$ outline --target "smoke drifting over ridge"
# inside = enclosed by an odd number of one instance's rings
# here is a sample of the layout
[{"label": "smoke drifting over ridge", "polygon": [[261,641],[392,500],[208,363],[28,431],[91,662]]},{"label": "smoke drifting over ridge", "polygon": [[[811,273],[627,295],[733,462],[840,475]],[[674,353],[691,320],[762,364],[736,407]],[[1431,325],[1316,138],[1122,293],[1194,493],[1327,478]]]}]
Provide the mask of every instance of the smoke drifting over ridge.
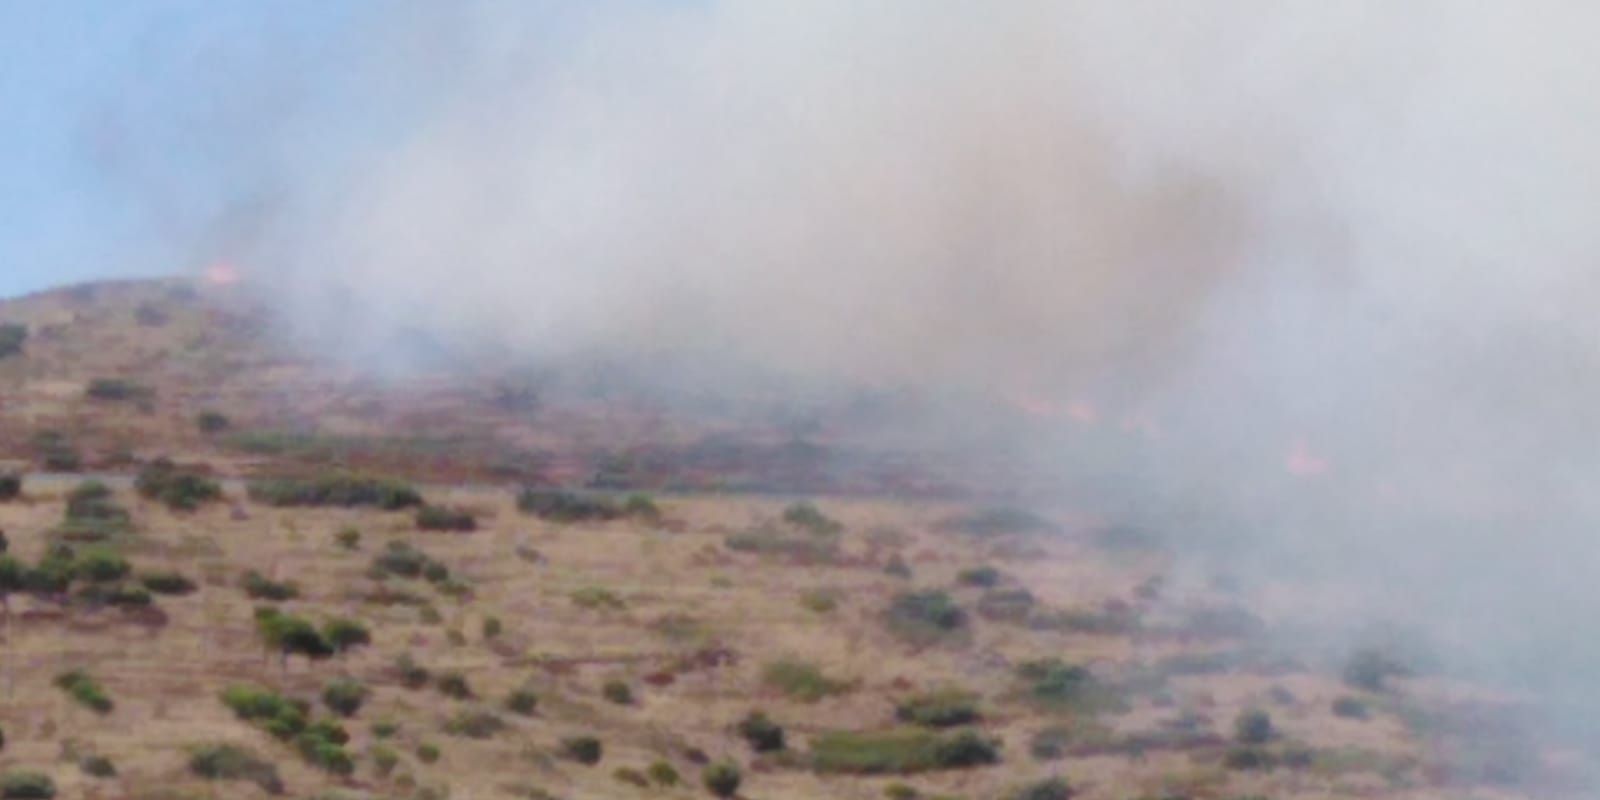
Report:
[{"label": "smoke drifting over ridge", "polygon": [[[1600,9],[1578,3],[1134,2],[592,3],[581,10],[516,3],[378,8],[312,62],[331,86],[256,138],[252,124],[229,125],[225,138],[261,168],[246,225],[208,228],[308,333],[347,342],[405,327],[520,348],[531,356],[693,354],[712,362],[765,363],[830,384],[867,381],[1092,403],[1104,417],[1133,412],[1157,431],[1130,472],[1143,489],[1184,509],[1217,508],[1217,526],[1250,519],[1268,532],[1256,554],[1265,567],[1361,577],[1379,600],[1402,600],[1448,636],[1477,643],[1484,666],[1536,683],[1592,692],[1596,626],[1582,616],[1600,560],[1590,483],[1600,471],[1600,370],[1597,366],[1600,230],[1600,59],[1586,40],[1600,22]],[[239,69],[241,86],[277,85],[277,63]],[[1097,453],[1061,450],[1047,464],[1074,468]]]}]

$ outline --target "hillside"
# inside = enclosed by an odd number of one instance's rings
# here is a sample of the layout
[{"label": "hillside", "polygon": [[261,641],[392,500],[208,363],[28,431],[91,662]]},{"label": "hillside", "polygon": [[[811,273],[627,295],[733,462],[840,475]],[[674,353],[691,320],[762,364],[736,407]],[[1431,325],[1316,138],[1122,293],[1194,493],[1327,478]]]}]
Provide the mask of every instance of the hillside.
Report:
[{"label": "hillside", "polygon": [[[990,507],[930,462],[859,453],[843,436],[807,438],[747,420],[663,413],[556,392],[529,403],[500,371],[460,367],[382,382],[292,354],[260,311],[226,290],[177,283],[132,283],[68,290],[0,303],[0,321],[28,326],[22,353],[0,359],[0,458],[22,478],[14,493],[0,480],[0,586],[7,600],[0,654],[0,797],[127,798],[708,798],[714,789],[759,800],[1261,798],[1533,798],[1571,793],[1577,773],[1569,755],[1524,737],[1508,699],[1449,678],[1399,649],[1297,650],[1262,595],[1197,572],[1147,537],[1051,508]],[[627,492],[520,489],[525,483]]]}]

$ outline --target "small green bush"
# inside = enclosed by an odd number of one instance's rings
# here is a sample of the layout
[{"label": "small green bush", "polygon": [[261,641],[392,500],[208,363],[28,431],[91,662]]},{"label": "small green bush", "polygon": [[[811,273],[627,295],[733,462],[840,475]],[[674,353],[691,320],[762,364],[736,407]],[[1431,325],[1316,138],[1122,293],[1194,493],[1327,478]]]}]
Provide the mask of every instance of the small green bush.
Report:
[{"label": "small green bush", "polygon": [[826,515],[820,509],[810,502],[797,502],[787,507],[783,514],[783,520],[788,524],[818,535],[834,535],[843,531],[844,526]]},{"label": "small green bush", "polygon": [[477,739],[488,739],[503,731],[508,727],[505,721],[495,714],[484,711],[464,711],[456,714],[444,726],[445,732],[451,735]]},{"label": "small green bush", "polygon": [[764,685],[780,692],[792,699],[807,703],[816,702],[826,697],[847,692],[852,688],[849,684],[829,678],[815,664],[791,659],[783,659],[771,663],[764,669],[762,677]]},{"label": "small green bush", "polygon": [[283,794],[284,786],[275,765],[238,746],[224,744],[200,747],[193,752],[189,763],[190,771],[197,776],[210,780],[247,781],[255,784],[270,794]]},{"label": "small green bush", "polygon": [[994,567],[985,565],[978,567],[966,569],[960,572],[958,576],[958,581],[961,585],[974,587],[987,588],[993,587],[999,583],[1001,576],[1000,572]]},{"label": "small green bush", "polygon": [[69,492],[63,520],[57,531],[62,538],[71,541],[104,541],[128,533],[132,528],[132,518],[127,510],[115,502],[112,490],[100,481],[85,481]]},{"label": "small green bush", "polygon": [[755,752],[762,753],[783,750],[786,745],[785,730],[762,712],[754,711],[749,714],[738,723],[736,730]]},{"label": "small green bush", "polygon": [[5,359],[21,355],[29,334],[29,330],[27,326],[15,323],[2,323],[0,327],[0,359]]},{"label": "small green bush", "polygon": [[233,426],[229,417],[217,411],[203,411],[196,416],[195,421],[196,427],[202,434],[213,435],[227,431]]},{"label": "small green bush", "polygon": [[150,464],[139,473],[135,483],[136,491],[144,498],[162,503],[174,511],[192,511],[206,503],[221,499],[223,494],[220,484],[193,470],[180,467],[168,460],[162,459]]},{"label": "small green bush", "polygon": [[470,532],[477,530],[477,519],[469,512],[459,509],[437,506],[426,505],[417,510],[414,522],[418,528],[425,531]]},{"label": "small green bush", "polygon": [[369,645],[371,641],[370,631],[363,625],[357,621],[345,618],[333,618],[324,623],[321,634],[336,653],[345,653],[357,647]]},{"label": "small green bush", "polygon": [[369,690],[359,681],[349,678],[340,678],[332,681],[325,687],[322,696],[323,702],[328,708],[341,716],[349,717],[358,712],[370,694]]},{"label": "small green bush", "polygon": [[465,700],[474,697],[473,693],[464,675],[458,672],[448,672],[440,675],[436,682],[437,689],[443,694],[454,699]]},{"label": "small green bush", "polygon": [[1382,691],[1387,687],[1387,680],[1392,677],[1407,677],[1411,671],[1398,660],[1378,650],[1369,648],[1358,651],[1352,655],[1343,670],[1343,681],[1351,687],[1375,692]]},{"label": "small green bush", "polygon": [[168,595],[185,595],[190,594],[198,590],[198,585],[192,580],[182,574],[175,571],[148,572],[140,576],[139,580],[146,589],[157,594]]},{"label": "small green bush", "polygon": [[409,654],[403,654],[395,659],[395,670],[403,686],[409,689],[420,689],[428,685],[432,679],[429,670],[417,664]]},{"label": "small green bush", "polygon": [[606,681],[602,688],[603,697],[614,704],[623,705],[630,705],[634,703],[634,697],[631,687],[624,681],[614,679]]},{"label": "small green bush", "polygon": [[820,614],[831,613],[837,609],[840,596],[838,591],[827,589],[812,589],[802,593],[800,601],[801,605],[808,610]]},{"label": "small green bush", "polygon": [[569,759],[588,766],[592,766],[600,762],[603,756],[603,746],[598,738],[591,736],[577,736],[561,740],[562,751]]},{"label": "small green bush", "polygon": [[490,616],[482,620],[481,633],[484,640],[492,640],[497,638],[503,633],[503,623],[498,617]]},{"label": "small green bush", "polygon": [[738,766],[731,762],[721,762],[707,766],[702,775],[704,785],[715,796],[721,798],[730,798],[736,795],[742,783],[742,774]]},{"label": "small green bush", "polygon": [[416,750],[416,756],[423,764],[432,764],[437,762],[440,758],[442,754],[440,750],[437,746],[430,743],[423,743],[418,746]]},{"label": "small green bush", "polygon": [[147,401],[153,397],[154,393],[150,388],[130,380],[118,378],[94,378],[85,387],[85,396],[93,400],[112,402],[140,402]]},{"label": "small green bush", "polygon": [[356,551],[360,549],[361,531],[353,527],[345,527],[336,532],[335,537],[336,544],[342,549],[349,551]]},{"label": "small green bush", "polygon": [[247,595],[254,599],[268,600],[278,602],[292,600],[299,596],[299,589],[297,584],[291,581],[278,582],[267,578],[256,570],[250,570],[245,573],[242,582],[242,586]]},{"label": "small green bush", "polygon": [[102,547],[94,547],[79,551],[74,559],[72,571],[75,578],[93,583],[109,583],[119,581],[128,575],[131,569],[129,562],[118,553]]},{"label": "small green bush", "polygon": [[813,768],[823,773],[872,774],[908,774],[932,770],[963,768],[995,763],[999,760],[998,744],[971,731],[963,731],[946,737],[919,728],[873,733],[836,732],[823,734],[813,738],[811,755]]},{"label": "small green bush", "polygon": [[0,775],[0,797],[4,800],[52,800],[56,795],[56,788],[52,779],[47,775],[35,772],[17,771]]},{"label": "small green bush", "polygon": [[886,563],[883,570],[886,575],[904,580],[908,580],[912,578],[913,574],[910,567],[900,555],[897,554],[890,557]]},{"label": "small green bush", "polygon": [[12,473],[0,473],[0,502],[6,502],[14,500],[20,496],[23,483],[22,476]]},{"label": "small green bush", "polygon": [[570,596],[573,603],[582,608],[589,609],[621,610],[626,607],[624,601],[614,593],[607,589],[601,587],[587,586],[574,591]]},{"label": "small green bush", "polygon": [[886,614],[887,624],[891,631],[901,638],[918,645],[933,644],[963,630],[967,623],[966,613],[943,591],[922,591],[899,594],[892,602]]},{"label": "small green bush", "polygon": [[110,713],[114,707],[114,703],[101,685],[93,678],[81,670],[74,670],[58,674],[52,682],[57,688],[68,693],[77,703],[102,715]]},{"label": "small green bush", "polygon": [[44,470],[56,472],[76,472],[81,468],[82,457],[75,445],[61,431],[45,430],[35,434],[31,442],[34,457]]},{"label": "small green bush", "polygon": [[901,702],[896,709],[897,718],[904,722],[929,727],[940,728],[971,724],[979,720],[980,716],[977,706],[977,695],[971,692],[954,688],[946,688],[918,695]]},{"label": "small green bush", "polygon": [[658,787],[669,788],[677,786],[681,779],[677,770],[668,762],[659,760],[652,763],[647,770],[647,774]]},{"label": "small green bush", "polygon": [[624,510],[611,500],[605,497],[580,495],[569,492],[546,489],[526,488],[517,497],[518,510],[549,521],[566,523],[592,521],[606,521],[619,518],[624,515]]},{"label": "small green bush", "polygon": [[631,767],[620,767],[613,771],[613,776],[617,781],[629,784],[642,789],[649,788],[650,782],[643,772]]},{"label": "small green bush", "polygon": [[423,497],[413,488],[402,482],[386,479],[351,475],[334,474],[307,479],[289,478],[258,481],[247,486],[248,497],[257,502],[276,507],[305,507],[326,506],[351,508],[358,507],[373,507],[383,510],[394,511],[424,505]]},{"label": "small green bush", "polygon": [[1363,720],[1368,718],[1369,712],[1367,705],[1357,697],[1343,696],[1332,701],[1331,710],[1335,716],[1350,719]]},{"label": "small green bush", "polygon": [[532,715],[536,710],[539,702],[537,694],[527,689],[519,689],[511,692],[506,699],[504,705],[508,711],[525,716]]},{"label": "small green bush", "polygon": [[386,778],[393,773],[399,763],[399,755],[394,749],[383,745],[373,745],[368,752],[373,762],[374,770],[379,777]]},{"label": "small green bush", "polygon": [[1234,770],[1270,770],[1276,765],[1276,760],[1269,751],[1258,747],[1241,746],[1229,749],[1224,755],[1223,764],[1226,768]]},{"label": "small green bush", "polygon": [[945,520],[938,525],[943,529],[976,537],[992,537],[1010,535],[1050,533],[1055,530],[1056,526],[1034,512],[1012,508],[989,508]]},{"label": "small green bush", "polygon": [[1236,718],[1234,724],[1235,739],[1242,744],[1251,745],[1262,744],[1272,739],[1275,733],[1273,723],[1269,714],[1264,711],[1251,709],[1240,713]]},{"label": "small green bush", "polygon": [[114,777],[118,774],[115,764],[109,758],[99,755],[91,754],[83,757],[79,760],[78,765],[81,771],[88,776],[102,779]]},{"label": "small green bush", "polygon": [[627,497],[623,504],[623,512],[629,516],[649,521],[655,521],[661,518],[662,512],[653,499],[649,495],[641,494],[634,494]]},{"label": "small green bush", "polygon": [[1071,800],[1076,793],[1065,780],[1058,777],[1053,777],[1048,779],[1027,785],[1016,790],[1007,796],[1007,800]]}]

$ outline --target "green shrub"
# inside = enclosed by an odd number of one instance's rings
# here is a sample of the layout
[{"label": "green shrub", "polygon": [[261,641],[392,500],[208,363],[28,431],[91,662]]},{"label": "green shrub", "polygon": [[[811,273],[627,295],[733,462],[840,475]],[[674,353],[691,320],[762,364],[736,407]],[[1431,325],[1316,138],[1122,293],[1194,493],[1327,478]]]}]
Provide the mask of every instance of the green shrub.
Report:
[{"label": "green shrub", "polygon": [[27,326],[15,323],[0,323],[0,359],[15,357],[22,353],[30,331]]},{"label": "green shrub", "polygon": [[395,659],[395,669],[402,685],[410,689],[420,689],[428,685],[432,679],[429,670],[415,663],[410,654],[403,654]]},{"label": "green shrub", "polygon": [[476,518],[469,512],[464,510],[439,506],[426,505],[418,509],[415,518],[416,525],[421,531],[471,532],[477,529]]},{"label": "green shrub", "polygon": [[198,585],[192,580],[180,573],[173,571],[164,571],[146,573],[140,576],[140,582],[146,589],[157,594],[170,595],[186,595],[197,591]]},{"label": "green shrub", "polygon": [[1009,795],[1007,800],[1071,800],[1076,793],[1067,782],[1057,776],[1019,788]]},{"label": "green shrub", "polygon": [[546,489],[526,488],[518,495],[517,504],[520,511],[550,521],[566,523],[592,521],[606,521],[616,519],[624,515],[624,510],[613,501],[606,497],[580,495],[569,492]]},{"label": "green shrub", "polygon": [[792,659],[783,659],[769,664],[763,672],[762,680],[767,687],[778,691],[792,699],[802,702],[815,702],[832,695],[845,693],[853,687],[849,684],[829,678],[815,665]]},{"label": "green shrub", "polygon": [[561,744],[562,751],[569,759],[585,765],[592,766],[600,762],[603,756],[603,746],[598,738],[591,736],[579,736],[562,739]]},{"label": "green shrub", "polygon": [[423,577],[425,570],[436,566],[436,570],[442,570],[447,578],[449,571],[425,553],[405,541],[395,541],[389,543],[384,550],[373,558],[372,569],[377,572],[408,579]]},{"label": "green shrub", "polygon": [[81,467],[82,457],[78,450],[68,438],[59,431],[45,430],[35,434],[31,441],[33,454],[44,470],[58,472],[77,472]]},{"label": "green shrub", "polygon": [[1373,649],[1362,649],[1353,654],[1343,670],[1343,681],[1352,687],[1375,692],[1384,690],[1388,679],[1392,677],[1405,677],[1411,674],[1409,669],[1401,662],[1380,651]]},{"label": "green shrub", "polygon": [[323,702],[328,708],[341,716],[349,717],[357,713],[370,695],[370,691],[359,681],[348,678],[340,678],[332,681],[325,687],[322,696]]},{"label": "green shrub", "polygon": [[647,774],[656,785],[665,788],[669,788],[677,786],[681,779],[677,770],[669,762],[657,760],[650,765],[647,770]]},{"label": "green shrub", "polygon": [[101,685],[93,678],[81,670],[74,670],[58,674],[53,681],[54,686],[68,693],[77,703],[102,715],[110,713],[114,707],[114,703]]},{"label": "green shrub", "polygon": [[314,626],[306,620],[279,612],[271,608],[261,608],[256,611],[257,634],[267,648],[279,651],[285,660],[294,655],[302,655],[312,660],[319,660],[331,657],[336,654],[335,649]]},{"label": "green shrub", "polygon": [[1251,709],[1240,713],[1236,718],[1234,724],[1235,739],[1242,744],[1252,745],[1265,743],[1273,738],[1275,731],[1270,715],[1264,711]]},{"label": "green shrub", "polygon": [[486,640],[492,640],[497,638],[503,633],[503,622],[497,617],[493,616],[489,616],[482,621],[481,630],[482,637]]},{"label": "green shrub", "polygon": [[1048,658],[1025,662],[1017,667],[1016,674],[1024,686],[1022,698],[1047,710],[1075,712],[1089,714],[1122,706],[1121,700],[1106,687],[1098,683],[1086,668],[1064,662],[1058,658]]},{"label": "green shrub", "polygon": [[625,606],[623,600],[610,590],[601,587],[589,586],[575,591],[570,595],[572,602],[582,608],[591,609],[622,610]]},{"label": "green shrub", "polygon": [[913,574],[911,569],[901,556],[897,554],[890,557],[886,563],[883,570],[886,575],[904,580],[908,580],[912,578]]},{"label": "green shrub", "polygon": [[116,378],[95,378],[88,383],[85,390],[85,396],[93,400],[113,402],[141,402],[150,400],[155,394],[150,388],[126,379]]},{"label": "green shrub", "polygon": [[765,556],[780,556],[802,562],[832,562],[838,555],[838,541],[836,536],[826,535],[793,534],[775,526],[765,525],[750,530],[730,535],[724,538],[724,546],[731,550]]},{"label": "green shrub", "polygon": [[784,729],[760,711],[750,713],[738,723],[736,730],[755,752],[762,753],[783,750],[786,745]]},{"label": "green shrub", "polygon": [[83,757],[79,760],[78,765],[81,771],[88,776],[102,779],[114,777],[118,774],[115,764],[109,758],[99,755],[91,754]]},{"label": "green shrub", "polygon": [[985,565],[978,567],[966,569],[960,572],[958,576],[958,581],[961,585],[984,588],[989,588],[999,584],[1001,573],[994,567]]},{"label": "green shrub", "polygon": [[360,549],[361,532],[357,529],[353,527],[345,527],[336,532],[334,539],[337,545],[342,549],[349,551],[356,551]]},{"label": "green shrub", "polygon": [[416,750],[416,756],[423,764],[432,764],[437,762],[440,758],[442,754],[440,750],[437,746],[430,743],[421,743]]},{"label": "green shrub", "polygon": [[920,645],[932,644],[963,630],[967,623],[966,614],[945,592],[939,591],[903,592],[893,600],[886,614],[887,625],[892,632],[909,642]]},{"label": "green shrub", "polygon": [[242,586],[247,595],[254,599],[260,599],[280,602],[290,600],[299,596],[299,589],[297,584],[291,581],[278,582],[267,578],[256,570],[248,570],[243,577]]},{"label": "green shrub", "polygon": [[990,537],[1006,535],[1050,533],[1056,529],[1052,523],[1032,511],[1010,508],[989,508],[945,520],[938,525],[941,529],[978,537]]},{"label": "green shrub", "polygon": [[813,768],[822,773],[873,774],[907,774],[932,770],[962,768],[994,763],[999,760],[997,743],[971,731],[963,731],[946,737],[919,728],[872,733],[831,732],[813,738],[811,755]]},{"label": "green shrub", "polygon": [[1069,748],[1079,745],[1106,745],[1113,739],[1113,731],[1088,717],[1076,717],[1070,723],[1055,725],[1039,730],[1031,737],[1029,745],[1030,754],[1036,759],[1043,761],[1060,759],[1069,755]]},{"label": "green shrub", "polygon": [[352,508],[357,507],[373,507],[384,510],[394,511],[423,505],[423,498],[414,488],[402,482],[387,479],[341,474],[334,474],[307,479],[290,478],[258,481],[249,485],[247,492],[252,500],[271,506],[284,507],[302,507],[327,506]]},{"label": "green shrub", "polygon": [[129,532],[132,527],[132,518],[128,511],[116,503],[111,489],[100,481],[85,481],[69,492],[63,521],[56,531],[62,538],[71,541],[103,541]]},{"label": "green shrub", "polygon": [[22,771],[0,774],[0,797],[4,800],[52,800],[56,795],[56,788],[53,781],[49,776],[42,773]]},{"label": "green shrub", "polygon": [[252,685],[243,684],[226,687],[221,696],[222,702],[240,719],[260,726],[276,738],[287,740],[303,732],[309,725],[310,706],[302,701],[292,700],[270,690]]},{"label": "green shrub", "polygon": [[921,793],[912,786],[902,783],[897,782],[886,786],[883,793],[885,798],[889,800],[919,800]]},{"label": "green shrub", "polygon": [[295,746],[305,760],[317,768],[336,775],[347,776],[354,772],[354,759],[343,746],[350,740],[348,734],[336,723],[326,720],[315,722],[294,739]]},{"label": "green shrub", "polygon": [[1343,718],[1361,720],[1368,718],[1369,712],[1367,705],[1358,698],[1347,696],[1342,696],[1333,701],[1331,707],[1332,712],[1335,716]]},{"label": "green shrub", "polygon": [[454,699],[465,700],[474,697],[473,693],[464,675],[458,672],[448,672],[440,675],[436,682],[437,689],[443,694]]},{"label": "green shrub", "polygon": [[946,688],[918,695],[901,702],[896,709],[897,718],[904,722],[929,727],[950,727],[975,723],[980,717],[977,705],[977,695],[971,692],[954,688]]},{"label": "green shrub", "polygon": [[72,571],[75,578],[93,583],[109,583],[119,581],[128,575],[131,568],[127,560],[114,551],[100,547],[82,549],[74,558]]},{"label": "green shrub", "polygon": [[223,744],[200,747],[193,752],[189,763],[190,771],[197,776],[210,780],[249,781],[271,794],[282,794],[285,788],[274,764],[258,757],[248,750],[234,745]]},{"label": "green shrub", "polygon": [[620,767],[613,771],[613,776],[617,781],[629,784],[642,789],[649,788],[650,782],[643,772],[631,767]]},{"label": "green shrub", "polygon": [[660,520],[662,512],[653,499],[649,495],[641,494],[632,494],[625,499],[622,509],[625,514],[629,516],[650,521]]},{"label": "green shrub", "polygon": [[742,783],[742,774],[738,766],[731,762],[721,762],[708,766],[704,771],[702,777],[704,785],[715,796],[721,798],[735,797]]},{"label": "green shrub", "polygon": [[335,652],[342,653],[371,643],[371,635],[369,630],[359,622],[345,618],[333,618],[324,623],[321,634]]},{"label": "green shrub", "polygon": [[508,728],[504,720],[492,713],[484,711],[464,711],[456,714],[444,726],[445,732],[451,735],[477,739],[488,739]]},{"label": "green shrub", "polygon": [[511,692],[506,699],[504,705],[506,709],[514,713],[526,716],[531,715],[536,711],[539,702],[538,697],[533,691],[526,689],[519,689]]},{"label": "green shrub", "polygon": [[193,470],[182,468],[170,461],[162,459],[150,464],[139,473],[135,483],[136,491],[144,498],[164,504],[173,511],[192,511],[204,504],[220,499],[223,495],[220,484]]},{"label": "green shrub", "polygon": [[630,686],[624,681],[614,679],[606,681],[602,688],[603,697],[614,704],[623,705],[631,705],[635,700]]},{"label": "green shrub", "polygon": [[232,426],[232,421],[225,415],[216,411],[203,411],[196,416],[195,421],[196,427],[202,434],[212,435],[228,431]]},{"label": "green shrub", "polygon": [[1264,749],[1257,747],[1240,746],[1229,749],[1224,755],[1223,764],[1226,768],[1236,770],[1270,770],[1276,765],[1276,760],[1270,752]]},{"label": "green shrub", "polygon": [[810,502],[797,502],[787,507],[783,514],[783,520],[791,525],[819,535],[833,535],[842,532],[844,525],[830,518]]},{"label": "green shrub", "polygon": [[391,748],[383,745],[374,745],[368,751],[373,763],[375,772],[379,777],[386,778],[393,773],[399,763],[399,754]]},{"label": "green shrub", "polygon": [[803,607],[812,612],[822,614],[830,613],[837,609],[840,593],[830,589],[812,589],[802,593],[800,602]]},{"label": "green shrub", "polygon": [[12,473],[0,473],[0,502],[6,502],[14,500],[20,496],[23,483],[22,476]]}]

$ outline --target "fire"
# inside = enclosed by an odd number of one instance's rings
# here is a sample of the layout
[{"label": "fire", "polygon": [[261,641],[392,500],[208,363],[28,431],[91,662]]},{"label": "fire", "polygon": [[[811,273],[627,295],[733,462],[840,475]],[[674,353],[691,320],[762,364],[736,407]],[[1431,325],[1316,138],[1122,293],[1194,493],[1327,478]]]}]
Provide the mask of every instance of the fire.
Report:
[{"label": "fire", "polygon": [[241,281],[242,277],[238,269],[234,265],[223,262],[219,262],[206,268],[203,273],[203,282],[213,286],[231,286]]},{"label": "fire", "polygon": [[1328,471],[1330,464],[1326,459],[1314,454],[1304,439],[1297,439],[1293,444],[1285,460],[1285,469],[1289,474],[1299,477],[1310,477],[1323,474]]}]

